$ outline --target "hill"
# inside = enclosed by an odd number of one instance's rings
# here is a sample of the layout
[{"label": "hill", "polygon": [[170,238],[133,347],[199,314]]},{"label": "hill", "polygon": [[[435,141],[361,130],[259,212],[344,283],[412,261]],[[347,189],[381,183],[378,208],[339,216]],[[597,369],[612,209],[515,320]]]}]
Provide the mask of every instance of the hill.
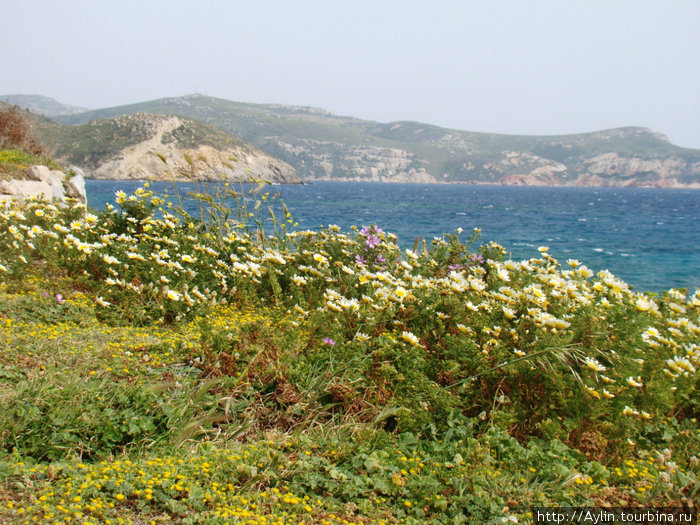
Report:
[{"label": "hill", "polygon": [[246,181],[259,178],[278,183],[298,183],[299,178],[292,167],[246,143],[238,138],[215,127],[189,118],[141,113],[96,120],[84,124],[65,126],[42,116],[24,112],[41,141],[58,161],[84,169],[89,178],[108,179],[228,180],[235,181]]},{"label": "hill", "polygon": [[552,185],[685,187],[700,187],[700,151],[672,145],[664,136],[645,128],[627,127],[581,134],[550,136],[503,135],[455,130],[414,122],[382,123],[335,115],[319,108],[235,102],[201,95],[188,95],[55,117],[62,124],[81,124],[92,120],[142,112],[183,116],[197,119],[240,137],[266,152],[287,162],[306,178],[314,180],[334,180]]},{"label": "hill", "polygon": [[85,112],[90,110],[88,108],[73,106],[61,103],[50,97],[39,95],[29,95],[16,94],[12,95],[6,95],[0,96],[0,101],[40,115],[51,117],[61,115],[67,115]]}]

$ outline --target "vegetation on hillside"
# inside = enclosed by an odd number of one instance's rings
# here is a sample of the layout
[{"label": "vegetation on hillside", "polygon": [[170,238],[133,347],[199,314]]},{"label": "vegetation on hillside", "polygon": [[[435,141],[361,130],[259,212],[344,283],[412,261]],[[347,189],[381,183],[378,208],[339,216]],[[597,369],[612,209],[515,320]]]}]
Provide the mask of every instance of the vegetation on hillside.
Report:
[{"label": "vegetation on hillside", "polygon": [[43,164],[55,169],[59,169],[58,165],[46,155],[43,147],[25,116],[18,108],[9,106],[0,106],[0,178],[22,178],[27,167],[36,164]]},{"label": "vegetation on hillside", "polygon": [[[700,151],[675,146],[664,137],[645,128],[629,127],[579,134],[552,136],[523,136],[461,131],[414,122],[380,123],[339,116],[314,108],[264,104],[246,104],[198,95],[190,95],[54,117],[65,126],[37,116],[35,126],[42,139],[60,157],[89,169],[119,153],[122,148],[136,143],[148,127],[129,120],[128,116],[142,113],[178,116],[187,119],[185,125],[165,138],[183,146],[235,144],[240,138],[291,165],[306,179],[330,179],[528,184],[639,185],[653,186],[684,185],[695,186],[699,184]],[[138,122],[158,118],[133,116]],[[134,128],[130,134],[125,126],[129,121]]]},{"label": "vegetation on hillside", "polygon": [[13,107],[4,111],[0,107],[0,148],[4,149],[11,148],[19,148],[35,155],[39,155],[43,153],[43,148],[35,137],[28,123],[17,108]]},{"label": "vegetation on hillside", "polygon": [[[388,150],[398,150],[409,156],[409,163],[403,169],[425,170],[439,181],[460,182],[494,182],[505,175],[529,173],[543,165],[549,166],[564,165],[567,170],[562,179],[565,183],[589,172],[588,161],[597,156],[611,153],[644,161],[662,162],[672,157],[685,165],[676,176],[685,184],[699,183],[696,164],[700,161],[700,151],[675,146],[664,137],[645,128],[629,127],[595,132],[553,136],[531,136],[482,133],[448,129],[416,122],[380,123],[335,115],[315,108],[262,104],[247,104],[199,95],[190,95],[185,97],[169,98],[57,117],[57,121],[67,124],[85,123],[91,120],[141,112],[181,115],[203,121],[233,134],[288,163],[308,178],[325,178],[329,176],[324,163],[332,163],[335,169],[330,177],[357,177],[356,157],[364,155],[368,147],[379,156]],[[641,174],[641,183],[658,179],[659,173]],[[614,170],[609,174],[603,174],[603,179],[618,180]],[[538,160],[528,167],[527,162],[534,157]],[[519,156],[519,161],[513,161],[512,154]],[[365,160],[363,166],[373,166]]]},{"label": "vegetation on hillside", "polygon": [[[84,125],[64,126],[47,135],[47,143],[53,150],[56,157],[65,158],[68,162],[90,169],[98,167],[103,162],[120,154],[124,149],[154,137],[156,127],[167,117],[151,114],[136,114],[114,118],[96,120]],[[192,149],[200,145],[208,145],[218,148],[234,146],[246,146],[244,142],[214,127],[192,119],[183,119],[182,124],[171,132],[166,133],[162,138],[163,145],[173,143],[181,148]]]},{"label": "vegetation on hillside", "polygon": [[401,253],[395,236],[372,224],[344,232],[334,225],[314,231],[292,231],[293,219],[263,213],[270,196],[222,188],[234,208],[202,195],[202,217],[192,217],[145,187],[130,195],[116,193],[116,204],[97,214],[37,201],[0,210],[0,404],[0,520],[5,522],[152,523],[475,523],[532,522],[531,505],[598,505],[691,506],[698,500],[700,321],[700,296],[673,289],[658,297],[635,292],[608,272],[594,274],[578,260],[560,264],[545,246],[533,260],[504,261],[504,250],[494,242],[479,245],[478,229],[464,238],[461,230]]},{"label": "vegetation on hillside", "polygon": [[[264,178],[276,182],[293,183],[299,180],[293,169],[236,137],[213,126],[194,119],[153,114],[138,114],[98,120],[82,125],[64,126],[42,116],[27,112],[20,112],[15,109],[33,135],[40,137],[46,151],[59,162],[84,169],[88,177],[105,178],[130,178],[150,175],[163,177],[211,179],[220,180],[225,175],[237,180],[253,178]],[[26,158],[6,159],[0,168],[15,177],[20,177],[28,164],[45,164],[57,169],[56,163],[47,156]],[[151,140],[145,148],[128,149]],[[13,108],[0,102],[0,111]],[[164,168],[161,173],[156,167]]]}]

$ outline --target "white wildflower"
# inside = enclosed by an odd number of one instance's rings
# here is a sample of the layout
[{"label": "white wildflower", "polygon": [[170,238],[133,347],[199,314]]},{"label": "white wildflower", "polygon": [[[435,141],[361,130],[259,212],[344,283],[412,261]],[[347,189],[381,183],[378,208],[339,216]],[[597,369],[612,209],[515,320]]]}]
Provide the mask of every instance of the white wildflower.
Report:
[{"label": "white wildflower", "polygon": [[103,307],[107,307],[111,306],[111,303],[110,303],[102,298],[103,297],[99,296],[95,299],[95,302],[99,305]]}]

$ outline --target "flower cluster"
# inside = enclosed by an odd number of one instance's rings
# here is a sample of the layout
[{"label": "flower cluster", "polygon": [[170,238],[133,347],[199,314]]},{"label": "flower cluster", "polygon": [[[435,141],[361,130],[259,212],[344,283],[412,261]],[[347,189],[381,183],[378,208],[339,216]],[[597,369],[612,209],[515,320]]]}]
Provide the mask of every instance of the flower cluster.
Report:
[{"label": "flower cluster", "polygon": [[[234,223],[222,222],[213,230],[184,213],[176,214],[145,187],[131,195],[117,194],[119,209],[110,207],[98,216],[37,201],[0,211],[0,272],[21,273],[39,260],[84,277],[104,318],[126,319],[145,324],[191,318],[214,304],[271,305],[297,312],[297,326],[321,323],[329,328],[325,343],[338,347],[356,340],[354,335],[361,332],[368,348],[382,347],[387,341],[424,353],[425,360],[450,366],[451,396],[468,396],[489,408],[502,380],[519,395],[510,396],[511,403],[526,405],[533,402],[518,384],[538,384],[538,404],[550,398],[583,391],[592,402],[560,409],[592,417],[624,415],[643,420],[676,408],[691,388],[700,363],[698,313],[700,297],[673,289],[659,299],[638,292],[605,270],[595,274],[579,261],[570,260],[565,268],[541,246],[538,257],[522,261],[505,260],[505,250],[493,241],[472,252],[459,241],[459,233],[436,239],[422,250],[400,250],[395,236],[372,224],[345,235],[336,225],[316,231],[296,231],[265,239],[264,244]],[[483,376],[492,377],[486,389],[474,380]]]},{"label": "flower cluster", "polygon": [[[474,248],[478,229],[463,244],[458,231],[401,251],[395,236],[373,225],[344,232],[334,225],[314,231],[251,232],[239,221],[208,222],[179,211],[143,187],[131,195],[118,191],[116,205],[99,214],[34,200],[0,208],[0,335],[2,339],[0,439],[0,522],[148,523],[187,519],[199,523],[265,523],[452,522],[468,514],[481,521],[529,522],[510,501],[600,503],[599,496],[652,504],[680,500],[698,484],[697,387],[700,364],[700,291],[670,290],[659,296],[637,292],[608,271],[594,272],[576,259],[560,264],[543,245],[530,260],[512,261],[494,241]],[[605,468],[593,458],[617,461]]]}]

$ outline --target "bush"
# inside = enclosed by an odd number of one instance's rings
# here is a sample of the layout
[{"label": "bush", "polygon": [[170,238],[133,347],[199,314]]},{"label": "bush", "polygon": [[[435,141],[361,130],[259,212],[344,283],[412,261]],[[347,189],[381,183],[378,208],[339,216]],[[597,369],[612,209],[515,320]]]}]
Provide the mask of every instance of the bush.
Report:
[{"label": "bush", "polygon": [[8,110],[0,111],[0,149],[20,148],[31,154],[40,155],[44,153],[44,149],[34,135],[29,124],[20,112],[17,107],[13,107]]}]

